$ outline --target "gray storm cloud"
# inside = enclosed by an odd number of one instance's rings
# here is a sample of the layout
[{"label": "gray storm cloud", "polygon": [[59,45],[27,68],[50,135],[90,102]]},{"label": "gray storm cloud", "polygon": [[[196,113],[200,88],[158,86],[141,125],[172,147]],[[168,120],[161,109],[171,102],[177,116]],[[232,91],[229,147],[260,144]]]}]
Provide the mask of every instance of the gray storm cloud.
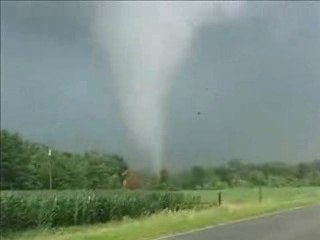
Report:
[{"label": "gray storm cloud", "polygon": [[[320,60],[320,8],[317,2],[241,2],[241,6],[230,2],[167,2],[171,6],[161,13],[162,3],[134,2],[106,2],[2,1],[1,9],[1,127],[21,133],[25,138],[33,141],[53,144],[61,150],[80,152],[93,150],[121,154],[132,167],[143,167],[155,160],[152,146],[160,151],[159,163],[171,168],[184,168],[193,165],[214,165],[233,158],[240,158],[246,161],[257,162],[283,161],[288,162],[307,161],[320,158],[320,80],[319,64]],[[164,43],[164,59],[148,57],[156,55],[150,40],[158,38],[165,21],[170,28],[165,32],[181,39],[177,47]],[[133,89],[151,87],[150,93],[142,89],[143,95],[135,96]],[[173,50],[181,53],[176,62],[169,61]],[[152,73],[150,66],[170,67]],[[140,109],[143,104],[155,107],[150,110]],[[152,125],[161,125],[162,131],[152,129]],[[108,58],[103,62],[100,53]],[[169,38],[170,43],[175,43],[174,38]],[[152,98],[142,103],[138,100]],[[201,117],[195,114],[201,110]],[[113,64],[113,77],[110,71]],[[137,37],[141,38],[139,47]]]},{"label": "gray storm cloud", "polygon": [[236,2],[228,3],[218,2],[125,2],[109,3],[105,2],[97,5],[93,25],[93,37],[107,58],[111,67],[117,93],[124,121],[133,137],[141,153],[152,162],[152,166],[156,170],[162,167],[163,144],[165,131],[166,107],[166,99],[170,93],[171,86],[179,67],[188,52],[199,27],[206,22],[217,23],[237,17],[240,13],[241,4]]}]

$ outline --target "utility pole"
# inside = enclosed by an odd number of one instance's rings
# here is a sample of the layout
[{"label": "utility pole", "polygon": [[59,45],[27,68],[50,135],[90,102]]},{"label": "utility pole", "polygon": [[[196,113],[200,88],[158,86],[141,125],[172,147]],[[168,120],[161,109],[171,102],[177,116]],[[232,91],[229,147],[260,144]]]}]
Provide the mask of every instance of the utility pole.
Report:
[{"label": "utility pole", "polygon": [[49,189],[52,190],[52,166],[51,159],[52,151],[49,147],[48,152],[49,159],[48,157],[49,164],[49,167],[48,172],[49,170],[48,174],[49,172]]}]

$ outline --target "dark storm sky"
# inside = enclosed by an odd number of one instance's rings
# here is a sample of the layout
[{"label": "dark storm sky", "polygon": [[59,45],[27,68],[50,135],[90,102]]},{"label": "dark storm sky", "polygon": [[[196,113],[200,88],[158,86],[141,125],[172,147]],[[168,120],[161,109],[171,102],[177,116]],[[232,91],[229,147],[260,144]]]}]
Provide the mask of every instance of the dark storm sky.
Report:
[{"label": "dark storm sky", "polygon": [[[243,14],[239,18],[213,25],[207,24],[200,29],[174,83],[167,111],[167,121],[165,153],[165,161],[172,166],[185,166],[191,164],[208,164],[220,162],[224,159],[241,158],[250,161],[309,161],[320,157],[320,4],[315,2],[252,2],[245,5]],[[121,118],[112,78],[107,63],[94,43],[90,32],[94,3],[82,2],[1,2],[1,127],[17,131],[29,139],[53,145],[61,150],[82,151],[93,149],[124,155],[128,161],[134,164],[142,162]]]}]

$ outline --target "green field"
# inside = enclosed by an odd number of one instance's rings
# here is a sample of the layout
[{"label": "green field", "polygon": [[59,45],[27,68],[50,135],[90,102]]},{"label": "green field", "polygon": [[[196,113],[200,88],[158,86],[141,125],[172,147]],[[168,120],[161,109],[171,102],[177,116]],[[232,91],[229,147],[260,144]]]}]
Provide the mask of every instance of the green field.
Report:
[{"label": "green field", "polygon": [[[1,239],[28,240],[40,240],[44,239],[53,240],[121,240],[148,239],[152,239],[164,235],[217,224],[224,223],[239,219],[255,216],[266,213],[298,207],[312,205],[320,203],[320,188],[316,187],[310,187],[306,188],[263,188],[263,202],[259,204],[258,189],[249,189],[241,188],[222,190],[223,204],[221,207],[213,206],[209,208],[202,209],[184,210],[177,212],[165,211],[149,216],[143,217],[136,219],[125,219],[120,222],[111,222],[104,224],[100,224],[52,229],[33,230],[4,237]],[[185,194],[195,195],[200,196],[202,201],[208,203],[217,201],[217,191],[184,191]]]},{"label": "green field", "polygon": [[[268,188],[262,188],[263,200],[268,202],[273,201],[280,201],[284,200],[287,201],[294,200],[300,198],[318,198],[320,189],[319,187],[313,187],[293,188],[289,187],[279,188]],[[222,196],[222,200],[228,203],[256,202],[259,201],[259,188],[235,188],[231,189],[221,190]],[[217,200],[217,196],[219,191],[208,190],[194,191],[184,191],[185,194],[195,195],[200,196],[203,202],[209,202]]]},{"label": "green field", "polygon": [[200,197],[195,197],[191,194],[184,194],[180,192],[156,191],[133,191],[117,190],[113,191],[95,190],[82,190],[78,191],[72,190],[67,190],[63,191],[2,191],[0,200],[1,209],[0,226],[0,230],[6,233],[43,228],[52,228],[82,225],[90,225],[98,223],[106,223],[112,221],[121,221],[123,217],[136,218],[153,214],[166,210],[176,211],[183,209],[192,209],[200,205]]}]

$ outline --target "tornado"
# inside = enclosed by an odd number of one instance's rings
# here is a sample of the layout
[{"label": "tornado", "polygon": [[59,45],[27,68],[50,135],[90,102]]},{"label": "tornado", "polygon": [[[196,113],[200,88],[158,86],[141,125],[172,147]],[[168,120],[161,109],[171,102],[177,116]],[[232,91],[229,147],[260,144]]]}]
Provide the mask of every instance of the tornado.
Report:
[{"label": "tornado", "polygon": [[122,2],[99,2],[95,5],[94,18],[92,25],[92,33],[94,41],[105,56],[106,62],[110,68],[123,120],[128,130],[128,134],[133,138],[139,152],[149,160],[154,170],[158,172],[163,166],[164,138],[166,131],[166,111],[167,101],[172,89],[172,84],[181,65],[189,52],[193,42],[199,31],[196,31],[204,24],[219,24],[219,22],[233,19],[241,13],[243,2],[176,2],[146,1],[138,2],[134,1]]}]

